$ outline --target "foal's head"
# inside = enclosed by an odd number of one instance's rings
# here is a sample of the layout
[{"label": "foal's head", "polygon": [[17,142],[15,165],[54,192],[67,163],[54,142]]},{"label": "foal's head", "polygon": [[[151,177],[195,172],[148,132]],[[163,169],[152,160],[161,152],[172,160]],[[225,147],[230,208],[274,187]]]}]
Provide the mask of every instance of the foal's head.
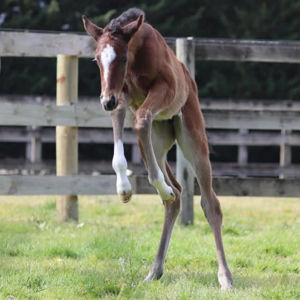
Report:
[{"label": "foal's head", "polygon": [[128,51],[128,43],[133,36],[138,30],[142,24],[144,19],[144,15],[140,15],[137,19],[125,25],[120,25],[113,21],[103,29],[92,23],[87,17],[83,16],[83,22],[86,31],[97,43],[95,58],[100,69],[101,83],[101,93],[100,100],[105,110],[109,111],[113,110],[117,107],[124,83],[125,74],[127,65]]}]

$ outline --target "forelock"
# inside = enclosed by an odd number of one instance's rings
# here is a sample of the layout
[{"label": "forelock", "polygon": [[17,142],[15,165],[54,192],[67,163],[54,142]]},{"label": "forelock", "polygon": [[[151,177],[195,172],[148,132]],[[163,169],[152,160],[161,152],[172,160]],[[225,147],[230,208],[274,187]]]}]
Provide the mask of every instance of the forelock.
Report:
[{"label": "forelock", "polygon": [[108,29],[111,33],[115,33],[118,31],[118,27],[121,26],[125,25],[135,20],[142,15],[145,17],[145,15],[144,11],[141,10],[136,8],[131,8],[123,13],[118,17],[114,19],[112,19],[108,25]]}]

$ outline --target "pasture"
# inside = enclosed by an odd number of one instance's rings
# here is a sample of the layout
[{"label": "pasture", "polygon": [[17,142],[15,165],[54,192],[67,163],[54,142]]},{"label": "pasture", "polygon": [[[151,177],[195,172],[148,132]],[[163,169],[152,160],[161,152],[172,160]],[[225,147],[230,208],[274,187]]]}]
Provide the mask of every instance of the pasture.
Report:
[{"label": "pasture", "polygon": [[79,198],[80,222],[60,223],[56,221],[55,196],[28,197],[4,196],[0,198],[0,299],[7,299],[300,299],[300,203],[299,198],[276,198],[220,197],[224,216],[223,228],[225,249],[234,280],[234,290],[221,292],[217,280],[217,265],[213,237],[199,204],[200,196],[195,196],[195,225],[186,227],[176,223],[165,265],[165,272],[161,280],[148,283],[143,282],[157,249],[163,218],[163,208],[158,197],[154,195],[142,195],[134,196],[131,202],[126,205],[119,202],[116,196],[84,196]]}]

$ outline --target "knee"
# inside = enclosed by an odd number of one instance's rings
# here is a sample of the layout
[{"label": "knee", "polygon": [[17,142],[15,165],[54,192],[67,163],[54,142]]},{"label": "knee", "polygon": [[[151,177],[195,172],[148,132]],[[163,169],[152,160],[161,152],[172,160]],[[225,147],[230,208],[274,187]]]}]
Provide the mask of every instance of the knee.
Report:
[{"label": "knee", "polygon": [[138,136],[140,136],[140,137],[146,134],[149,130],[151,125],[152,119],[152,114],[149,112],[140,112],[138,111],[135,116],[134,123],[134,129]]}]

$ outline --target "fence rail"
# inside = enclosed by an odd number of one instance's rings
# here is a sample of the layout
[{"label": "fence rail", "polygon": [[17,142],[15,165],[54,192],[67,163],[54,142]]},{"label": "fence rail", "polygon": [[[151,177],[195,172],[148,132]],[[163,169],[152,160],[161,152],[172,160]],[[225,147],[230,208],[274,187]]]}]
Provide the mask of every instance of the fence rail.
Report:
[{"label": "fence rail", "polygon": [[[202,109],[206,120],[206,127],[210,129],[238,129],[279,130],[283,129],[294,130],[300,130],[300,124],[299,120],[300,114],[300,105],[295,104],[289,108],[289,102],[272,107],[272,102],[266,101],[252,101],[236,102],[235,106],[230,107],[230,101],[226,109],[227,101],[217,101],[213,104],[214,101],[206,101],[201,102]],[[65,126],[88,127],[111,128],[111,122],[110,115],[101,109],[98,101],[87,103],[73,103],[71,99],[66,106],[57,106],[54,102],[43,105],[42,103],[6,102],[0,102],[0,125],[5,126]],[[132,114],[128,111],[125,123],[125,128],[131,127],[132,123]]]},{"label": "fence rail", "polygon": [[[283,135],[277,130],[276,132],[272,131],[268,132],[262,131],[258,131],[242,133],[230,130],[231,131],[213,131],[208,128],[207,132],[210,144],[213,145],[235,145],[242,146],[240,145],[251,146],[272,146],[284,143],[294,146],[300,146],[300,132],[290,132]],[[6,127],[0,127],[0,142],[17,142],[30,143],[32,137],[39,137],[43,143],[55,143],[55,133],[53,128],[47,127],[35,127],[27,126],[26,128],[22,127]],[[102,128],[101,130],[93,128],[81,128],[78,138],[80,143],[113,143],[112,132],[109,128]],[[136,136],[134,132],[125,129],[125,143],[132,144],[136,143]]]},{"label": "fence rail", "polygon": [[[198,60],[236,61],[276,62],[281,63],[300,63],[300,42],[296,41],[266,41],[223,39],[212,39],[194,38],[195,48],[195,58]],[[95,43],[91,38],[84,34],[64,33],[42,33],[25,31],[15,32],[0,31],[0,52],[1,56],[48,57],[55,57],[60,54],[82,57],[94,57]],[[176,38],[169,37],[165,40],[171,48],[175,50]]]},{"label": "fence rail", "polygon": [[[83,175],[79,176],[53,176],[55,175],[41,176],[1,175],[0,186],[0,195],[58,195],[88,195],[111,194],[115,194],[115,176],[110,175],[92,176]],[[253,196],[263,196],[276,197],[280,196],[291,197],[299,197],[299,180],[294,178],[284,179],[265,178],[263,181],[261,178],[249,178],[246,180],[241,178],[223,177],[218,177],[214,179],[214,188],[217,193],[222,195]],[[155,194],[155,189],[149,184],[147,176],[132,176],[130,179],[135,194]],[[200,195],[200,191],[198,186],[195,182],[195,195]]]},{"label": "fence rail", "polygon": [[[237,161],[229,163],[213,163],[213,176],[277,176],[284,175],[290,177],[299,177],[300,171],[300,164],[291,164],[291,158],[283,164],[277,163],[268,164],[248,163],[248,146],[274,146],[281,147],[279,156],[283,157],[288,148],[300,146],[300,105],[285,100],[279,103],[270,101],[237,101],[227,100],[217,101],[207,99],[202,101],[202,108],[206,121],[206,125],[209,143],[213,146],[238,146]],[[0,142],[22,142],[27,144],[27,151],[26,158],[35,164],[26,163],[25,169],[40,171],[44,168],[49,169],[42,161],[42,143],[56,143],[55,126],[73,126],[80,127],[78,138],[78,143],[95,143],[100,144],[113,143],[113,138],[110,115],[99,108],[98,100],[93,98],[79,99],[78,104],[72,104],[68,106],[55,106],[55,98],[47,98],[42,101],[35,102],[34,98],[24,97],[14,98],[11,102],[9,97],[0,97],[0,125],[7,126],[0,128]],[[131,129],[132,118],[130,114],[126,121],[126,128],[124,137],[125,143],[132,146],[132,163],[140,163],[141,159],[138,150],[136,134]],[[106,171],[111,168],[104,164],[91,163],[92,167],[88,167],[88,163],[84,162],[82,170],[92,173],[93,168],[100,166]],[[10,164],[6,163],[8,168],[15,168],[16,164]],[[238,159],[243,153],[243,159]],[[51,167],[52,173],[56,167]],[[6,127],[13,124],[15,127]]]}]

